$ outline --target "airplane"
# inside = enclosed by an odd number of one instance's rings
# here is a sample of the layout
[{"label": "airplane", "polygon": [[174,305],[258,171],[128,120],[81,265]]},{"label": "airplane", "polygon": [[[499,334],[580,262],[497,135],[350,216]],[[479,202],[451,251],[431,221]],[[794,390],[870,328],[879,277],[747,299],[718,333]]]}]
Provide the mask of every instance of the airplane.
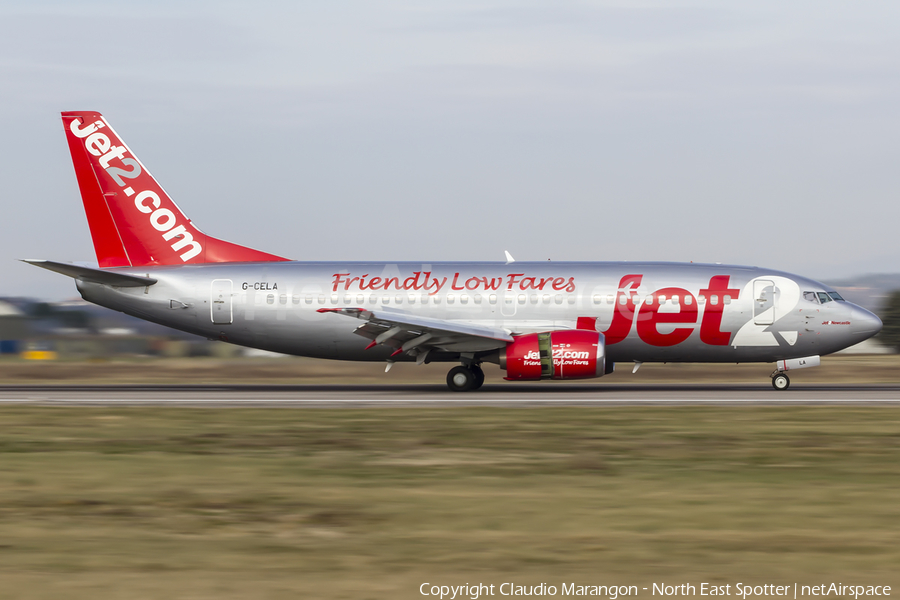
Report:
[{"label": "airplane", "polygon": [[820,358],[878,334],[883,324],[876,315],[843,299],[834,289],[811,279],[771,269],[731,265],[654,262],[516,262],[507,251],[505,262],[298,262],[206,235],[191,222],[99,112],[62,112],[62,119],[99,267],[44,260],[24,261],[73,278],[82,297],[89,302],[206,338],[286,354],[340,360],[386,362],[386,372],[396,362],[457,363],[446,376],[450,391],[477,391],[485,381],[483,363],[497,364],[510,381],[589,379],[612,373],[616,363],[634,363],[634,372],[645,362],[776,363],[771,385],[779,391],[790,387],[789,371],[820,365]]}]

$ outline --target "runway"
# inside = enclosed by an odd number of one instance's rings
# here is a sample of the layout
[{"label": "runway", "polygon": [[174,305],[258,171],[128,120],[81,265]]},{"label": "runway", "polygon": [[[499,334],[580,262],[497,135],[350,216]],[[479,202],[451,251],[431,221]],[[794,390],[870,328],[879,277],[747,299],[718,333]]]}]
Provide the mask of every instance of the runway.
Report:
[{"label": "runway", "polygon": [[318,407],[401,406],[532,406],[549,405],[562,406],[656,404],[678,405],[721,404],[871,404],[900,403],[900,385],[797,385],[780,392],[765,383],[751,385],[695,384],[613,385],[557,384],[502,384],[486,384],[477,392],[455,393],[438,384],[376,385],[372,384],[298,385],[134,385],[0,386],[0,404],[39,403],[71,405],[153,405],[233,406],[237,405]]}]

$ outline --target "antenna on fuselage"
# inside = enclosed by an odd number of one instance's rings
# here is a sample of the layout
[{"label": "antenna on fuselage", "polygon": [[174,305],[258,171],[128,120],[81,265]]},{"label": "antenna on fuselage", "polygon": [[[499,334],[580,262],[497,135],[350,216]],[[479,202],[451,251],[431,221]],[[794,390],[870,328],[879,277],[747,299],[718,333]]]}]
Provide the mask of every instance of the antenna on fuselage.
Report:
[{"label": "antenna on fuselage", "polygon": [[510,251],[505,250],[506,264],[510,264],[515,262],[515,260],[509,252]]}]

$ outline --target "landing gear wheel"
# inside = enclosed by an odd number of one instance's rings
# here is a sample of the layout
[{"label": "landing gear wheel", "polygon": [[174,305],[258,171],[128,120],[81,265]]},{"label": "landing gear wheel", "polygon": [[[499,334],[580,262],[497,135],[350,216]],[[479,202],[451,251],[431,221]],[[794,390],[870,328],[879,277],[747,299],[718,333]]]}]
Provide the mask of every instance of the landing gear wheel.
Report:
[{"label": "landing gear wheel", "polygon": [[470,390],[476,390],[480,388],[483,384],[485,380],[485,376],[483,371],[480,366],[476,365],[471,365],[470,369],[473,373],[475,377],[474,383]]},{"label": "landing gear wheel", "polygon": [[457,366],[450,370],[447,376],[447,384],[451,391],[462,392],[469,391],[476,388],[476,373],[464,366]]},{"label": "landing gear wheel", "polygon": [[777,390],[787,390],[790,384],[790,381],[787,375],[783,373],[780,373],[775,375],[772,379],[772,383],[773,387]]}]

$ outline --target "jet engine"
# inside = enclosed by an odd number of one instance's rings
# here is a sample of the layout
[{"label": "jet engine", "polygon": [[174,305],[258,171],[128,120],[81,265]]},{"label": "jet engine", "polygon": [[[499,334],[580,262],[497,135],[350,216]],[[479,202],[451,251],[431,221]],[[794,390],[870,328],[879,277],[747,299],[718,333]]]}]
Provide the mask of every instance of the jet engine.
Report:
[{"label": "jet engine", "polygon": [[500,367],[507,372],[506,380],[575,379],[597,378],[613,371],[613,362],[607,368],[604,337],[600,332],[584,330],[558,330],[548,332],[520,335],[504,349],[500,350]]}]

